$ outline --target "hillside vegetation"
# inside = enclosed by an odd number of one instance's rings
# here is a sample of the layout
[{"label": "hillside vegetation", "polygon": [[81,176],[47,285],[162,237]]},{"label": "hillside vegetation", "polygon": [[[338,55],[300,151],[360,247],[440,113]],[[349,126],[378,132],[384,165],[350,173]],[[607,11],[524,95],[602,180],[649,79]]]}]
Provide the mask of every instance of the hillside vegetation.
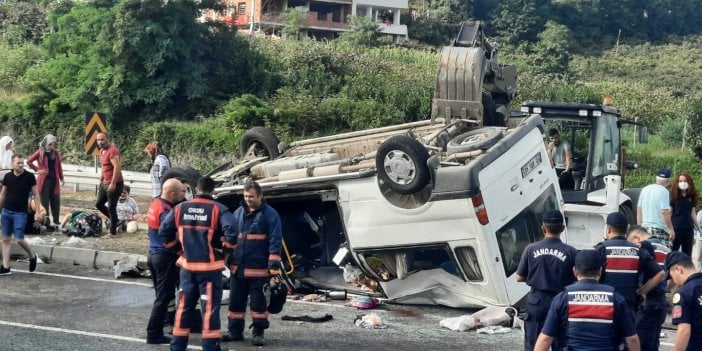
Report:
[{"label": "hillside vegetation", "polygon": [[[429,117],[440,51],[425,44],[440,43],[456,26],[430,26],[429,17],[411,22],[410,29],[426,35],[418,46],[419,35],[402,47],[389,46],[379,37],[351,34],[326,43],[306,38],[286,40],[244,36],[221,24],[195,22],[198,9],[213,6],[215,2],[129,0],[76,3],[46,1],[43,6],[33,1],[8,0],[0,10],[0,133],[14,136],[17,151],[29,154],[46,132],[55,134],[69,162],[90,162],[91,158],[84,154],[84,111],[97,110],[108,114],[108,131],[122,151],[126,169],[146,170],[147,162],[142,150],[149,140],[159,139],[176,164],[188,164],[205,171],[238,155],[239,139],[246,129],[260,124],[273,128],[284,141],[424,119]],[[586,35],[564,21],[556,10],[548,23],[510,33],[496,6],[483,14],[473,5],[472,16],[490,15],[500,47],[500,62],[517,65],[519,73],[519,95],[513,104],[514,109],[524,100],[541,100],[600,103],[603,96],[611,96],[628,120],[637,118],[647,124],[654,135],[650,145],[630,145],[628,153],[644,167],[630,174],[628,185],[648,184],[651,173],[661,166],[698,173],[691,149],[702,142],[702,63],[695,59],[702,56],[702,37],[672,28],[666,36],[632,37],[627,30],[617,46],[610,28],[600,27],[595,30],[609,33],[597,44],[585,40]],[[11,9],[22,12],[14,20],[7,16],[8,4],[24,4]],[[680,153],[684,128],[686,148]],[[183,27],[179,21],[187,21],[191,27]]]}]

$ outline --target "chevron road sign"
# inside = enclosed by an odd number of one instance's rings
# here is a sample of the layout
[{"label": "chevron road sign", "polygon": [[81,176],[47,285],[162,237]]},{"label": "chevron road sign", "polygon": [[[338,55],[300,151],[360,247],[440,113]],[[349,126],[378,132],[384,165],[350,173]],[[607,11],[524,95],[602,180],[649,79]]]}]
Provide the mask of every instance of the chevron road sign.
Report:
[{"label": "chevron road sign", "polygon": [[86,111],[86,117],[85,136],[86,140],[85,149],[87,154],[91,154],[95,156],[99,156],[99,147],[98,149],[96,138],[98,133],[107,133],[105,122],[105,115],[98,112],[90,111]]}]

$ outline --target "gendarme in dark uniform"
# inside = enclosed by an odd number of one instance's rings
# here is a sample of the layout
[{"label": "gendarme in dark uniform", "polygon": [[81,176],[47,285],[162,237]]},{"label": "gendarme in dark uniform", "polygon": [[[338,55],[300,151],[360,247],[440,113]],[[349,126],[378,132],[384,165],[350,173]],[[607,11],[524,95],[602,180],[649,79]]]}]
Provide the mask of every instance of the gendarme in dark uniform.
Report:
[{"label": "gendarme in dark uniform", "polygon": [[[525,322],[525,338],[524,349],[528,351],[532,350],[546,318],[552,299],[566,287],[575,281],[573,270],[577,250],[561,241],[559,236],[564,229],[564,220],[560,210],[549,210],[544,213],[542,229],[545,237],[541,241],[531,244],[524,249],[517,271],[517,281],[524,281],[532,288],[527,298],[527,316]],[[560,341],[557,337],[553,344],[553,350],[560,350]]]},{"label": "gendarme in dark uniform", "polygon": [[[662,325],[665,321],[667,315],[666,288],[666,282],[661,280],[661,283],[647,294],[645,303],[636,313],[637,332],[640,338],[642,351],[657,351],[660,347],[660,334]],[[627,237],[629,241],[636,242],[632,237],[642,238],[642,235],[648,238],[638,242],[641,248],[647,251],[656,261],[661,268],[663,268],[665,258],[671,250],[656,236],[647,236],[649,235],[644,228],[637,226],[632,226]],[[639,283],[643,284],[653,277],[641,274]],[[643,234],[637,234],[643,231]]]},{"label": "gendarme in dark uniform", "polygon": [[702,273],[697,272],[689,256],[681,252],[672,252],[666,257],[665,266],[670,278],[680,287],[679,291],[673,297],[673,302],[672,323],[677,326],[677,330],[674,350],[680,350],[695,351],[702,350]]},{"label": "gendarme in dark uniform", "polygon": [[[644,297],[662,281],[663,277],[662,269],[648,252],[637,245],[628,241],[625,236],[628,225],[626,217],[619,212],[609,213],[606,220],[608,239],[598,244],[595,248],[604,259],[604,266],[605,270],[599,282],[611,286],[626,299],[629,309],[633,313],[637,310],[638,294]],[[651,278],[639,285],[639,273]]]},{"label": "gendarme in dark uniform", "polygon": [[551,306],[541,334],[538,339],[535,349],[539,351],[544,351],[559,334],[565,330],[568,350],[573,351],[609,351],[616,350],[619,338],[623,336],[630,350],[639,350],[639,343],[633,317],[623,297],[614,291],[613,287],[599,283],[598,279],[602,268],[602,258],[596,250],[584,250],[579,252],[575,260],[575,268],[578,282],[565,288],[565,291],[555,297]]}]

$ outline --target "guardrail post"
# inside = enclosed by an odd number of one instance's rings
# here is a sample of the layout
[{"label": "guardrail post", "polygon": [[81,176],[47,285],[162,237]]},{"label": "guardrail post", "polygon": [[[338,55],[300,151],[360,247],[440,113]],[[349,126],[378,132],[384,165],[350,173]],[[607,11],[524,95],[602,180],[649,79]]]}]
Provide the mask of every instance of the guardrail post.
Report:
[{"label": "guardrail post", "polygon": [[74,186],[74,192],[79,192],[80,188],[79,183],[75,183]]}]

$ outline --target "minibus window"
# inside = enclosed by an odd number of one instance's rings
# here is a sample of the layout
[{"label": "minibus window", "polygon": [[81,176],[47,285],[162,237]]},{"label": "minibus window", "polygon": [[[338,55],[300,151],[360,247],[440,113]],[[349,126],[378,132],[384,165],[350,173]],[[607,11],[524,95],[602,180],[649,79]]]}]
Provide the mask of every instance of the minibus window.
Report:
[{"label": "minibus window", "polygon": [[497,232],[496,237],[500,252],[502,262],[507,277],[511,276],[517,269],[523,250],[530,244],[543,238],[543,234],[541,230],[541,219],[545,210],[558,208],[558,204],[554,186],[551,186],[526,208]]}]

